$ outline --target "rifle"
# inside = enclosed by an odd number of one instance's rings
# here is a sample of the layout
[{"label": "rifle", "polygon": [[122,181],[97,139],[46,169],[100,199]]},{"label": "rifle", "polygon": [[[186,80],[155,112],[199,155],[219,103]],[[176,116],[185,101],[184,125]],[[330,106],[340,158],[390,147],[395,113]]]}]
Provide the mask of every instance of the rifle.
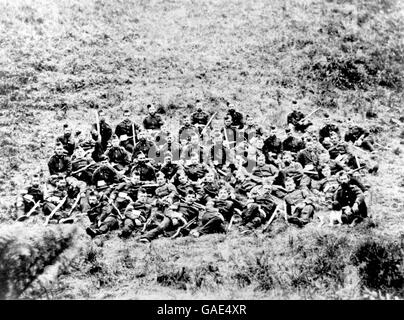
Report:
[{"label": "rifle", "polygon": [[48,215],[45,221],[44,225],[48,225],[50,220],[63,205],[65,202],[68,196],[66,195],[53,210],[50,214],[51,215]]},{"label": "rifle", "polygon": [[302,119],[298,122],[301,123],[306,120],[312,115],[316,112],[322,108],[320,107],[316,109],[310,113]]},{"label": "rifle", "polygon": [[132,136],[134,145],[135,147],[137,143],[136,138],[135,130],[134,126],[134,122],[133,121],[131,125],[132,127],[133,136]]},{"label": "rifle", "polygon": [[91,167],[92,166],[98,164],[94,162],[86,166],[71,173],[71,175],[73,175],[81,172]]},{"label": "rifle", "polygon": [[[74,203],[73,203],[72,207],[69,211],[66,218],[70,217],[70,216],[80,200],[81,194],[81,193],[80,191],[76,198]],[[64,223],[60,221],[64,220],[66,219],[62,219],[58,221],[60,222],[58,223]]]},{"label": "rifle", "polygon": [[33,207],[30,209],[28,213],[19,217],[16,221],[23,221],[30,217],[30,216],[36,209],[41,203],[40,199],[39,201],[35,203]]},{"label": "rifle", "polygon": [[187,223],[182,226],[180,226],[174,235],[169,238],[173,239],[176,238],[180,233],[182,229],[186,228],[193,224],[197,219],[197,217],[196,217],[192,219]]},{"label": "rifle", "polygon": [[123,215],[122,214],[120,211],[109,197],[105,195],[105,196],[111,203],[112,207],[116,210],[118,214],[120,219],[123,220],[125,219],[125,216]]},{"label": "rifle", "polygon": [[274,212],[267,224],[265,226],[263,230],[262,231],[263,234],[269,227],[272,222],[278,215],[279,214],[278,205],[276,205]]},{"label": "rifle", "polygon": [[83,213],[77,214],[73,217],[69,217],[65,218],[59,220],[59,224],[71,222],[73,223],[77,222],[78,218],[82,217],[83,216],[87,215],[87,212]]},{"label": "rifle", "polygon": [[101,140],[100,127],[99,115],[97,110],[95,110],[96,116],[96,122],[98,135]]},{"label": "rifle", "polygon": [[204,128],[201,132],[200,136],[202,136],[205,132],[208,127],[213,119],[217,113],[216,111],[211,117],[207,123]]}]

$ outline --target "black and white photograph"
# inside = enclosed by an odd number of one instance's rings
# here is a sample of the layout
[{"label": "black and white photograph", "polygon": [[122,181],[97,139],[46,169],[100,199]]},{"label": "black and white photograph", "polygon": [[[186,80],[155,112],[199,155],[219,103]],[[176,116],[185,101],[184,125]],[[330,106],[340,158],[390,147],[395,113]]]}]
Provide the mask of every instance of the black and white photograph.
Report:
[{"label": "black and white photograph", "polygon": [[170,315],[177,319],[198,317],[212,319],[228,316],[241,319],[253,311],[247,301],[300,300],[404,300],[404,0],[25,0],[0,0],[0,300],[150,300],[162,302],[147,308],[151,320]]}]

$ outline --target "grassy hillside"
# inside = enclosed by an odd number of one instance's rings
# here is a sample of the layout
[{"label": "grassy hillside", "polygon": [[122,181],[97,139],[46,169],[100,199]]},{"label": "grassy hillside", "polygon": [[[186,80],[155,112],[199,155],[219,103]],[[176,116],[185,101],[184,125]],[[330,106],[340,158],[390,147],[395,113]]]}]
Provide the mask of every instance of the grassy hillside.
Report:
[{"label": "grassy hillside", "polygon": [[[404,271],[402,236],[404,232],[404,161],[402,155],[404,136],[402,107],[404,100],[403,2],[390,0],[225,1],[221,0],[197,1],[91,1],[12,0],[0,2],[0,176],[0,222],[5,225],[13,223],[13,200],[33,172],[47,173],[47,160],[52,153],[53,143],[65,122],[85,132],[94,120],[93,107],[105,108],[109,124],[118,124],[125,106],[129,106],[138,120],[143,118],[147,102],[153,102],[165,109],[169,130],[177,127],[181,116],[192,112],[192,103],[198,98],[204,101],[207,110],[225,112],[224,102],[234,102],[239,110],[255,116],[260,124],[284,126],[293,100],[304,113],[322,105],[323,109],[315,115],[316,125],[320,127],[322,112],[328,112],[345,129],[344,116],[351,116],[378,134],[375,141],[391,150],[379,149],[380,169],[378,176],[365,177],[372,186],[372,213],[376,224],[353,230],[347,227],[318,229],[315,225],[300,230],[285,226],[282,221],[275,221],[272,232],[241,237],[235,232],[227,236],[207,236],[200,239],[159,240],[150,245],[137,244],[131,240],[123,241],[113,235],[104,242],[89,245],[73,262],[70,270],[59,276],[59,283],[49,291],[39,289],[25,294],[29,297],[60,298],[160,298],[163,292],[165,298],[355,298],[403,296],[401,287]],[[376,112],[376,118],[366,118],[366,112]],[[373,270],[388,270],[374,275]],[[81,235],[83,243],[89,240]]]}]

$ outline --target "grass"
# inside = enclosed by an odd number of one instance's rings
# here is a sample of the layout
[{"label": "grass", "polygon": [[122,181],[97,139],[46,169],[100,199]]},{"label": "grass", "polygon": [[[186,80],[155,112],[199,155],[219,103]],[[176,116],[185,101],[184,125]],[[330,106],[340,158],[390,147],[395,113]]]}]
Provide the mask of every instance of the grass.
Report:
[{"label": "grass", "polygon": [[[158,240],[150,245],[139,244],[130,239],[124,242],[115,235],[90,245],[85,235],[78,236],[78,240],[84,247],[66,270],[46,290],[37,285],[20,297],[49,298],[114,298],[239,299],[373,299],[404,297],[399,287],[403,278],[402,244],[397,242],[404,233],[402,222],[404,205],[402,144],[403,64],[403,3],[391,0],[226,1],[220,0],[192,1],[59,1],[10,0],[0,2],[0,128],[0,221],[5,228],[13,228],[14,202],[19,190],[25,186],[30,175],[37,172],[47,175],[47,160],[52,153],[53,142],[66,122],[85,133],[94,120],[93,107],[105,108],[108,122],[115,125],[119,122],[124,108],[129,106],[138,122],[145,116],[145,104],[152,101],[164,110],[170,132],[178,127],[179,119],[193,111],[192,105],[197,98],[203,101],[208,112],[219,111],[217,119],[225,114],[225,101],[233,102],[239,110],[255,117],[260,125],[277,124],[281,137],[293,100],[306,113],[320,106],[324,108],[313,117],[316,127],[321,126],[323,113],[327,112],[345,129],[345,116],[351,116],[377,132],[376,141],[391,150],[378,149],[379,175],[364,177],[372,187],[372,211],[375,227],[365,226],[353,230],[346,227],[317,229],[314,224],[300,231],[275,220],[271,233],[243,236],[237,234],[204,236],[199,239]],[[44,232],[35,228],[38,238]],[[377,116],[366,119],[370,111]]]}]

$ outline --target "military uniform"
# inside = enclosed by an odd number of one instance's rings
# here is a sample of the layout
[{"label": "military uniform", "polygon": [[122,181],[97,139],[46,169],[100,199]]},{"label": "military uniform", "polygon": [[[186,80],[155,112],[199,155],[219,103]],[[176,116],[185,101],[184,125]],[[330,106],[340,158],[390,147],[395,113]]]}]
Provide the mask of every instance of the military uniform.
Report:
[{"label": "military uniform", "polygon": [[149,114],[143,121],[143,125],[146,130],[160,130],[164,123],[161,116],[157,114],[153,115],[151,115]]},{"label": "military uniform", "polygon": [[[364,195],[360,188],[357,186],[352,184],[348,184],[345,186],[341,186],[336,192],[333,199],[333,209],[338,211],[342,209],[342,215],[341,220],[345,223],[359,222],[364,219],[367,215],[367,208]],[[358,208],[355,212],[351,209],[356,202]],[[348,211],[346,207],[351,208]]]},{"label": "military uniform", "polygon": [[62,173],[66,175],[67,176],[71,174],[72,170],[72,166],[70,157],[66,155],[58,155],[54,154],[50,159],[48,163],[48,167],[49,169],[50,175],[56,175],[60,173]]}]

